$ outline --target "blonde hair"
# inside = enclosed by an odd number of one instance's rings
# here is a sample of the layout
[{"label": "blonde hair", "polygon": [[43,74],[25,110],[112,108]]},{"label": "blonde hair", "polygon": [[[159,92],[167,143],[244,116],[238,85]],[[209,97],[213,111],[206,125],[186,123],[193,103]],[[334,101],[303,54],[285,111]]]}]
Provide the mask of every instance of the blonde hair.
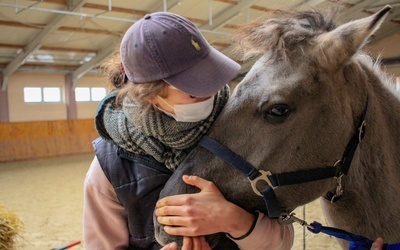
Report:
[{"label": "blonde hair", "polygon": [[142,110],[148,110],[152,105],[151,100],[153,100],[156,96],[161,94],[165,90],[168,85],[165,81],[161,80],[153,81],[152,82],[138,83],[130,82],[125,73],[122,64],[119,49],[116,49],[114,53],[109,60],[102,64],[102,68],[105,72],[112,89],[118,90],[116,101],[116,105],[121,106],[123,100],[126,96],[131,99],[134,103],[142,108]]}]

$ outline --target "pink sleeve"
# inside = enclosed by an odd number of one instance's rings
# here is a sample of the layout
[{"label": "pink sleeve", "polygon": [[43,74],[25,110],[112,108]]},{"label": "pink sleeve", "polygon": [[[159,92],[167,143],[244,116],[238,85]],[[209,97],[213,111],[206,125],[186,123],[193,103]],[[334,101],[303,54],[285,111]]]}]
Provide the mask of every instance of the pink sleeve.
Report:
[{"label": "pink sleeve", "polygon": [[95,157],[92,162],[86,176],[84,184],[84,197],[83,220],[83,229],[85,249],[89,250],[94,249],[98,250],[105,249],[127,249],[129,244],[129,235],[127,225],[127,220],[125,211],[121,203],[120,203],[112,186],[104,174],[96,157]]},{"label": "pink sleeve", "polygon": [[294,239],[294,232],[293,225],[289,225],[283,226],[279,224],[277,220],[273,220],[268,217],[262,213],[259,213],[256,225],[251,234],[245,238],[241,240],[233,240],[239,247],[240,249],[247,250],[267,250],[265,249],[284,250],[291,249]]}]

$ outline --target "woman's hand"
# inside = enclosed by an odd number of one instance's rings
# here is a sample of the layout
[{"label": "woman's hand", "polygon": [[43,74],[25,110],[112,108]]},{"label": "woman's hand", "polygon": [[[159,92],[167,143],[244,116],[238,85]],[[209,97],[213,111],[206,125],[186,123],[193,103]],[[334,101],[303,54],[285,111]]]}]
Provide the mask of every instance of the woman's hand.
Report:
[{"label": "woman's hand", "polygon": [[[183,243],[182,250],[211,250],[210,246],[209,245],[206,241],[204,237],[183,237]],[[179,250],[179,249],[178,245],[174,242],[167,245],[160,249],[161,250]]]},{"label": "woman's hand", "polygon": [[382,250],[383,248],[383,246],[384,242],[382,238],[377,238],[377,240],[372,244],[371,249],[372,250]]},{"label": "woman's hand", "polygon": [[227,233],[236,238],[246,234],[251,227],[255,219],[254,215],[226,200],[215,185],[211,182],[196,176],[191,176],[183,175],[183,181],[187,184],[198,187],[201,191],[195,194],[185,194],[166,197],[157,202],[155,212],[158,222],[163,225],[165,232],[171,235],[192,236],[198,236],[212,234],[222,232]]}]

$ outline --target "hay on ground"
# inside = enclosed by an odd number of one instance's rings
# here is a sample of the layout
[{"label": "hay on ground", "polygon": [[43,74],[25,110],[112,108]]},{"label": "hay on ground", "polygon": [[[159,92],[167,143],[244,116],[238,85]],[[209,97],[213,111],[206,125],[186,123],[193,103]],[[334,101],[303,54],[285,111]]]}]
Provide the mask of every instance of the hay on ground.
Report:
[{"label": "hay on ground", "polygon": [[20,232],[21,232],[23,228],[23,224],[21,220],[12,212],[8,210],[3,206],[0,203],[0,250],[6,249],[9,250],[14,249],[16,243],[17,237],[20,237]]}]

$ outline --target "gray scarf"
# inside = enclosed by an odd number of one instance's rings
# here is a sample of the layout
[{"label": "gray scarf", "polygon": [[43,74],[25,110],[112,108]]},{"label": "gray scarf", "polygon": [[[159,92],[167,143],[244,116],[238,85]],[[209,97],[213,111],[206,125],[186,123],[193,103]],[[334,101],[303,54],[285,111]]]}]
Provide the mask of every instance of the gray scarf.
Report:
[{"label": "gray scarf", "polygon": [[207,133],[229,98],[229,87],[227,86],[218,92],[214,100],[214,107],[212,112],[209,117],[199,122],[177,122],[171,117],[155,109],[150,109],[144,113],[136,111],[141,107],[136,106],[128,96],[124,97],[122,108],[115,108],[115,102],[116,92],[111,93],[105,97],[99,105],[95,119],[96,128],[100,136],[128,151],[138,154],[149,155],[155,158],[159,162],[164,163],[167,168],[173,171],[196,145],[200,138]]}]

